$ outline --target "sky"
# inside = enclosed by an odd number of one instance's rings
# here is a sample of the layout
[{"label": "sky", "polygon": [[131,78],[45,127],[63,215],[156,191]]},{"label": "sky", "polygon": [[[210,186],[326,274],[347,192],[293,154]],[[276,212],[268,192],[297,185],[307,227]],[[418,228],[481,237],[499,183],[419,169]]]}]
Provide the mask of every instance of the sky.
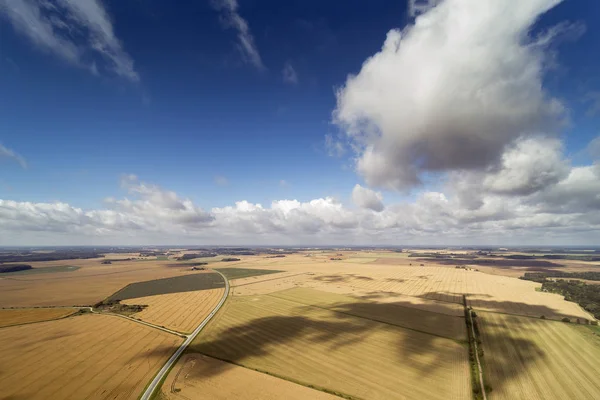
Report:
[{"label": "sky", "polygon": [[180,1],[177,6],[161,0],[0,0],[0,245],[434,245],[599,245],[600,237],[600,29],[593,16],[600,15],[600,2],[580,0],[409,0],[366,2],[361,0],[333,1],[207,0]]}]

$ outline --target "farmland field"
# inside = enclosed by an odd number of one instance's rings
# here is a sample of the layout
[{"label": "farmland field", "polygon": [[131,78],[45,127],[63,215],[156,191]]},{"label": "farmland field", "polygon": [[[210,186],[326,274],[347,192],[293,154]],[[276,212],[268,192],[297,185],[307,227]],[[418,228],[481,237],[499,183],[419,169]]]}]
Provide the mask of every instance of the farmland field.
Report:
[{"label": "farmland field", "polygon": [[4,327],[42,321],[46,321],[61,318],[75,313],[78,310],[74,308],[34,308],[30,309],[0,309],[0,327]]},{"label": "farmland field", "polygon": [[203,398],[221,400],[235,399],[254,400],[276,400],[280,399],[299,400],[334,400],[340,398],[335,396],[249,369],[241,367],[199,354],[188,354],[183,358],[174,371],[166,380],[162,388],[162,396],[170,400],[189,399],[199,399]]},{"label": "farmland field", "polygon": [[[165,267],[164,262],[149,261],[139,262],[114,262],[109,265],[102,265],[98,258],[88,260],[77,260],[77,265],[80,269],[70,272],[57,272],[49,274],[29,274],[7,277],[0,277],[0,307],[64,306],[81,306],[92,305],[104,299],[131,283],[171,277],[192,275],[191,271]],[[63,265],[64,261],[46,262],[30,263],[35,268],[46,268]]]},{"label": "farmland field", "polygon": [[136,399],[145,386],[183,339],[176,336],[117,317],[97,315],[83,315],[59,320],[0,329],[0,386],[2,399]]},{"label": "farmland field", "polygon": [[377,399],[470,399],[470,382],[466,347],[456,341],[346,314],[337,313],[332,311],[270,296],[247,296],[230,299],[224,309],[192,345],[191,350],[308,385],[360,398]]},{"label": "farmland field", "polygon": [[145,305],[149,306],[142,311],[131,315],[135,318],[176,331],[187,333],[193,331],[198,324],[212,311],[223,295],[224,288],[211,289],[159,295],[129,299],[122,302],[124,304],[132,304]]},{"label": "farmland field", "polygon": [[483,344],[487,378],[492,388],[489,396],[489,400],[530,399],[600,399],[600,338],[585,326],[560,322],[486,312],[478,312]]},{"label": "farmland field", "polygon": [[225,288],[225,283],[219,274],[206,272],[201,272],[184,276],[132,283],[110,296],[108,300],[121,300],[166,294],[221,288]]},{"label": "farmland field", "polygon": [[80,268],[76,266],[64,265],[59,266],[41,267],[25,270],[12,272],[2,273],[0,277],[9,277],[23,275],[30,275],[50,273],[67,272],[74,272]]},{"label": "farmland field", "polygon": [[278,273],[284,271],[276,270],[257,269],[253,269],[237,268],[233,267],[231,268],[215,268],[215,270],[219,271],[229,279],[238,279],[269,274]]},{"label": "farmland field", "polygon": [[313,289],[297,288],[274,293],[269,296],[298,303],[298,305],[308,305],[323,308],[340,313],[366,318],[376,321],[437,335],[457,340],[466,340],[465,321],[463,316],[453,316],[404,306],[401,302],[392,303],[377,303],[358,299],[350,296],[330,293]]}]

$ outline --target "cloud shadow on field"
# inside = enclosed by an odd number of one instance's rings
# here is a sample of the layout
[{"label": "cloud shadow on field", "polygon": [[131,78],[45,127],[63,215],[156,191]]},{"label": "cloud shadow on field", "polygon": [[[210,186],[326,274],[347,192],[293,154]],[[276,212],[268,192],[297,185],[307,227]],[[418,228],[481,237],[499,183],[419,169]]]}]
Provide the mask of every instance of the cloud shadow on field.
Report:
[{"label": "cloud shadow on field", "polygon": [[[378,318],[389,313],[393,308],[410,306],[405,302],[383,303],[365,302],[331,304],[332,314],[326,317],[314,317],[307,312],[314,306],[299,306],[293,309],[293,314],[288,316],[278,314],[253,319],[248,322],[229,327],[220,332],[216,338],[206,341],[201,336],[189,347],[188,352],[199,353],[238,365],[254,368],[264,368],[268,372],[295,380],[301,379],[289,374],[289,370],[294,370],[295,357],[290,356],[290,369],[277,368],[271,364],[256,365],[256,360],[267,357],[281,346],[294,350],[289,354],[296,354],[296,359],[303,359],[310,343],[314,343],[317,351],[331,352],[333,358],[340,352],[345,352],[343,359],[355,357],[353,347],[377,331],[393,332],[398,334],[394,348],[390,350],[398,364],[410,363],[417,369],[426,386],[428,379],[436,379],[435,373],[438,368],[447,366],[447,356],[442,353],[448,350],[446,346],[439,347],[440,340],[452,340],[430,334],[412,331],[397,325],[388,324]],[[504,371],[489,383],[496,390],[507,382],[516,379],[527,370],[529,365],[544,357],[544,352],[534,341],[522,338],[509,338],[511,330],[522,330],[523,318],[515,318],[511,326],[504,329],[487,329],[492,324],[484,325],[485,338],[482,345],[485,352],[489,349],[489,341],[496,343],[508,343],[512,346],[518,346],[519,363],[504,354],[495,354],[493,359],[484,358],[484,362],[493,363],[494,369]],[[459,319],[463,325],[465,318],[414,309],[426,320],[418,323],[444,324],[450,318]],[[353,367],[379,361],[357,353],[355,362],[346,363],[350,374],[360,374],[360,369],[352,372]],[[220,374],[228,368],[227,363],[218,368],[200,372],[198,376],[190,375],[197,379]],[[524,307],[528,304],[504,302],[515,307]],[[468,353],[465,339],[462,343],[466,358]],[[326,373],[328,365],[316,366]],[[549,314],[553,311],[546,306],[542,312]],[[303,382],[307,384],[319,384],[314,382]],[[308,356],[304,362],[311,362]]]},{"label": "cloud shadow on field", "polygon": [[312,279],[322,282],[331,283],[345,283],[353,280],[353,279],[365,281],[373,281],[373,278],[367,276],[363,276],[355,274],[342,274],[338,275],[327,275],[317,276]]}]

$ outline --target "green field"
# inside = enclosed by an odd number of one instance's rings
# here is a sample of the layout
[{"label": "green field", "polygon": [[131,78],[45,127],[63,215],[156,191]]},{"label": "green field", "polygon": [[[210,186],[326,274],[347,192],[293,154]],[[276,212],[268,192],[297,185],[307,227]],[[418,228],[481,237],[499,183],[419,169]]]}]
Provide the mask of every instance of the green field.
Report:
[{"label": "green field", "polygon": [[72,272],[81,268],[77,266],[52,266],[50,267],[34,268],[26,270],[12,272],[2,273],[1,275],[2,277],[6,276],[23,275],[38,274],[51,273],[68,272]]},{"label": "green field", "polygon": [[106,300],[124,300],[134,298],[159,295],[164,294],[185,292],[212,289],[225,287],[225,283],[222,277],[216,273],[198,273],[182,276],[134,283],[126,286],[111,296]]},{"label": "green field", "polygon": [[231,267],[233,268],[214,268],[214,270],[219,271],[229,279],[238,279],[275,273],[286,272],[279,270],[255,269],[237,268]]}]

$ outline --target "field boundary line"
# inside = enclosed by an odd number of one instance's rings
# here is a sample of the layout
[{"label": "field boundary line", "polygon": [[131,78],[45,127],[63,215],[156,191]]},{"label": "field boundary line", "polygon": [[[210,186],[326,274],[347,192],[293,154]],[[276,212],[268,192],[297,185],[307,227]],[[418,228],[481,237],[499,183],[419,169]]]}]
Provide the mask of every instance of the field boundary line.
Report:
[{"label": "field boundary line", "polygon": [[[272,278],[253,282],[246,283],[239,285],[234,285],[231,287],[235,288],[249,285],[256,284],[269,281],[281,279],[285,279],[285,278],[308,274],[310,272],[303,272],[305,273],[300,273],[292,275],[289,275],[281,277]],[[238,279],[247,279],[245,278],[235,278]]]},{"label": "field boundary line", "polygon": [[90,306],[90,310],[92,314],[100,315],[104,315],[118,317],[126,319],[133,322],[148,326],[149,327],[163,331],[167,333],[175,335],[186,339],[187,335],[186,334],[165,328],[148,322],[123,315],[114,313],[93,311],[93,310]]},{"label": "field boundary line", "polygon": [[342,398],[350,400],[363,400],[363,398],[332,390],[321,386],[309,384],[296,379],[275,373],[270,372],[259,368],[250,367],[237,362],[205,353],[201,351],[195,351],[195,353],[224,362],[230,364],[238,366],[246,369],[254,371],[277,378],[286,381],[302,386],[336,396]]},{"label": "field boundary line", "polygon": [[229,282],[225,275],[215,270],[223,279],[225,283],[225,289],[222,298],[211,312],[196,328],[187,338],[167,361],[155,376],[143,393],[139,399],[142,400],[150,400],[159,389],[167,375],[180,357],[189,345],[209,322],[212,318],[220,309],[225,302],[229,294],[230,288]]},{"label": "field boundary line", "polygon": [[[415,332],[423,334],[429,335],[448,340],[450,340],[459,344],[465,344],[464,340],[461,340],[437,334],[430,332],[423,331],[418,329],[412,328],[407,327],[393,323],[368,317],[361,316],[354,314],[325,307],[303,303],[299,301],[284,298],[276,296],[272,294],[266,294],[264,295],[276,298],[280,300],[288,301],[294,303],[327,311],[341,314],[353,317],[387,325],[393,326],[397,328],[404,329]],[[465,317],[453,316],[449,316],[451,315],[436,313],[438,314],[450,317],[457,318],[463,318]]]},{"label": "field boundary line", "polygon": [[467,329],[471,330],[470,331],[469,338],[469,347],[474,346],[473,352],[477,365],[479,380],[480,388],[483,400],[487,400],[484,382],[482,366],[480,361],[476,334],[473,321],[472,313],[472,309],[469,309],[467,305],[466,295],[463,295],[463,300],[465,312],[468,316],[470,324],[467,324]]},{"label": "field boundary line", "polygon": [[76,308],[73,312],[64,316],[60,316],[60,317],[42,320],[33,321],[21,323],[10,325],[4,326],[0,326],[0,329],[10,328],[19,326],[35,324],[38,323],[55,321],[64,319],[69,318],[74,316],[79,312],[80,308]]}]

